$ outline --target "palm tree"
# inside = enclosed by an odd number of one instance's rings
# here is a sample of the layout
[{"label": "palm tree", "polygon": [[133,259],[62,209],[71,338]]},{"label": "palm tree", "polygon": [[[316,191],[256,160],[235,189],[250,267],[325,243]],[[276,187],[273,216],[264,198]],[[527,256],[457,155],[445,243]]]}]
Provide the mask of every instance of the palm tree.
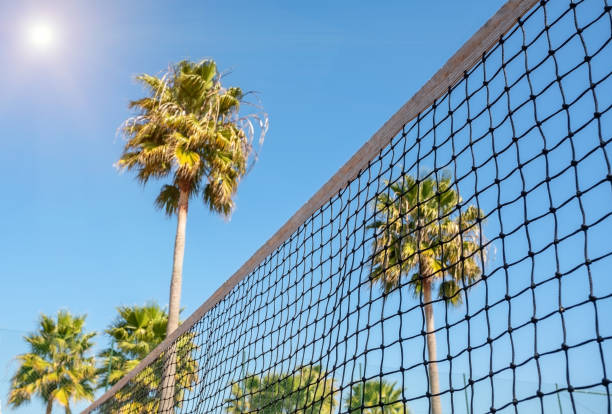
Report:
[{"label": "palm tree", "polygon": [[260,381],[258,376],[250,376],[237,383],[233,383],[231,389],[231,397],[226,399],[227,404],[226,409],[227,413],[232,414],[239,414],[254,411],[252,408],[253,405],[252,400],[255,394],[259,393],[260,387]]},{"label": "palm tree", "polygon": [[232,396],[226,400],[227,405],[226,411],[231,414],[254,412],[265,414],[294,413],[303,414],[312,414],[316,413],[331,414],[337,406],[335,380],[327,375],[319,366],[303,366],[292,374],[268,374],[261,376],[249,375],[241,381],[233,384],[231,390]]},{"label": "palm tree", "polygon": [[425,315],[432,414],[441,414],[432,290],[437,287],[437,296],[447,304],[458,305],[469,288],[480,278],[482,266],[486,258],[481,232],[481,225],[484,215],[480,209],[472,205],[459,209],[462,200],[457,190],[451,188],[452,180],[450,174],[444,174],[439,180],[432,177],[417,181],[409,175],[404,175],[394,183],[385,182],[388,191],[376,196],[374,231],[372,268],[369,276],[372,284],[379,284],[386,295],[402,285],[401,277],[409,277],[408,287],[412,289],[416,297],[422,298]]},{"label": "palm tree", "polygon": [[287,389],[289,393],[289,397],[287,401],[287,412],[295,413],[308,414],[320,413],[323,414],[331,414],[334,410],[337,404],[335,396],[337,390],[334,379],[327,374],[319,365],[308,365],[302,367],[295,373],[284,380],[287,384]]},{"label": "palm tree", "polygon": [[345,405],[350,413],[358,412],[368,414],[409,414],[408,407],[404,413],[404,405],[402,402],[402,390],[396,386],[396,383],[392,383],[382,379],[380,380],[372,380],[356,384],[351,389],[351,394],[345,398]]},{"label": "palm tree", "polygon": [[67,311],[59,311],[56,319],[45,315],[41,315],[38,331],[24,337],[30,348],[30,352],[18,356],[19,368],[12,378],[8,401],[9,404],[16,408],[29,401],[35,396],[40,397],[46,405],[46,413],[51,414],[54,401],[64,407],[67,414],[71,414],[70,403],[85,399],[93,402],[96,372],[94,357],[87,355],[93,345],[91,340],[96,333],[84,333],[85,316],[73,316]]},{"label": "palm tree", "polygon": [[283,382],[281,375],[275,374],[267,374],[261,377],[254,375],[250,375],[238,383],[232,384],[232,397],[225,400],[228,404],[225,410],[229,413],[236,414],[250,412],[257,412],[263,414],[274,414],[283,412],[284,404],[283,398],[288,394],[286,388],[287,383]]},{"label": "palm tree", "polygon": [[[99,387],[113,385],[129,372],[159,344],[165,339],[168,320],[168,313],[155,302],[144,306],[123,306],[117,308],[118,316],[104,333],[110,337],[112,346],[99,353],[102,362],[98,370],[100,381]],[[115,394],[115,402],[119,405],[124,404],[130,401],[130,412],[137,413],[156,412],[159,407],[160,395],[159,388],[162,381],[162,373],[158,367],[149,366],[135,377],[129,386]],[[175,347],[177,354],[177,364],[174,382],[174,394],[176,402],[181,401],[184,391],[191,388],[197,380],[197,372],[198,365],[192,354],[195,347],[193,341],[193,335],[185,334],[177,342]],[[134,394],[138,394],[138,399],[131,398]]]},{"label": "palm tree", "polygon": [[[131,102],[130,107],[137,110],[138,114],[125,122],[123,132],[127,139],[123,153],[117,164],[118,168],[136,171],[136,178],[145,185],[150,179],[170,178],[170,183],[164,184],[154,204],[168,215],[177,215],[177,223],[169,303],[168,335],[178,327],[186,224],[189,200],[194,197],[201,196],[205,205],[213,212],[229,217],[234,206],[233,197],[254,156],[252,141],[255,133],[252,120],[259,121],[260,145],[267,128],[267,115],[260,113],[241,114],[241,104],[245,103],[245,93],[238,87],[223,88],[215,62],[210,59],[197,62],[183,61],[171,67],[169,71],[161,77],[144,74],[136,78],[149,90],[149,96]],[[174,352],[169,350],[166,364],[168,381],[173,382]],[[169,391],[175,387],[169,382],[162,387]],[[164,401],[170,401],[170,395],[164,395]]]},{"label": "palm tree", "polygon": [[153,303],[143,306],[122,306],[117,308],[118,316],[104,333],[110,337],[112,346],[99,353],[102,362],[99,372],[100,377],[99,388],[109,385],[113,385],[129,372],[165,338],[168,315],[158,304]]}]

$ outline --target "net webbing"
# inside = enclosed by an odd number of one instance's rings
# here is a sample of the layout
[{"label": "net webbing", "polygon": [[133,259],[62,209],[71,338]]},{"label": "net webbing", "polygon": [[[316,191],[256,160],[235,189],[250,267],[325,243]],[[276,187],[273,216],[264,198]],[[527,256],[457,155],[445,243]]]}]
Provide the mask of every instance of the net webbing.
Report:
[{"label": "net webbing", "polygon": [[[98,413],[176,412],[350,413],[611,412],[612,326],[612,173],[610,168],[612,84],[612,16],[607,0],[539,2],[442,96],[410,122],[360,173],[315,213],[156,360],[94,410]],[[174,365],[174,381],[161,380],[170,363]],[[163,395],[171,399],[159,405]]]}]

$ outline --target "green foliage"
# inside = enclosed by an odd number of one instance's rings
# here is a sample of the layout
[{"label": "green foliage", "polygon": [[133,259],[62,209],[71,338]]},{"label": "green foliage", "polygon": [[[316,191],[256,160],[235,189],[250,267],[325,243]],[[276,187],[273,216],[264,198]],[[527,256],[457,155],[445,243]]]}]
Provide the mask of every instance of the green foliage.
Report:
[{"label": "green foliage", "polygon": [[74,316],[66,311],[59,311],[55,319],[46,315],[41,315],[38,331],[24,337],[30,348],[30,352],[18,356],[19,368],[12,378],[8,402],[12,407],[18,407],[29,401],[35,396],[40,397],[49,407],[54,401],[65,407],[66,413],[70,413],[70,403],[85,400],[93,401],[96,372],[94,356],[87,356],[93,345],[91,340],[96,334],[84,332],[85,316]]},{"label": "green foliage", "polygon": [[[226,411],[231,414],[254,412],[265,414],[286,414],[291,413],[312,414],[317,413],[330,414],[335,412],[338,407],[337,395],[339,391],[334,378],[322,371],[320,366],[305,366],[291,374],[267,374],[262,376],[250,375],[240,382],[232,384],[232,396],[226,400]],[[371,380],[353,385],[349,394],[344,401],[344,410],[353,413],[357,412],[369,414],[410,414],[408,407],[402,403],[402,391],[396,384],[383,380]]]},{"label": "green foliage", "polygon": [[433,284],[438,280],[438,297],[451,304],[458,304],[462,302],[462,286],[467,288],[481,277],[481,259],[486,260],[486,252],[482,245],[480,226],[484,216],[483,212],[475,206],[462,207],[462,212],[457,211],[462,200],[458,192],[451,187],[451,176],[446,174],[438,180],[432,177],[417,182],[413,177],[406,175],[394,183],[385,182],[389,190],[378,195],[375,201],[376,220],[372,226],[376,235],[373,244],[373,262],[370,274],[370,282],[381,285],[386,294],[398,287],[402,276],[409,276],[411,281],[410,285],[417,297],[421,294],[423,283]]},{"label": "green foliage", "polygon": [[234,414],[250,412],[257,412],[263,414],[296,413],[301,414],[312,414],[316,413],[331,414],[337,405],[335,380],[327,375],[319,366],[304,366],[292,374],[268,374],[261,376],[249,375],[242,382],[232,384],[232,397],[226,400],[227,405],[226,409],[228,413]]},{"label": "green foliage", "polygon": [[[119,315],[104,333],[111,338],[113,346],[104,350],[99,354],[102,362],[98,371],[100,379],[99,387],[104,387],[107,383],[112,386],[128,373],[166,337],[166,328],[168,320],[167,312],[156,304],[151,304],[143,306],[125,306],[117,308]],[[129,402],[130,413],[141,413],[156,412],[159,402],[159,390],[163,372],[161,364],[165,357],[162,353],[156,363],[150,365],[142,371],[125,387],[116,393],[114,397],[118,407]],[[185,391],[190,389],[197,381],[197,371],[198,365],[192,354],[195,347],[193,340],[193,334],[187,333],[179,338],[175,345],[177,365],[175,387],[176,402],[180,402]]]},{"label": "green foliage", "polygon": [[138,181],[145,183],[152,179],[171,177],[171,183],[166,184],[154,203],[169,215],[177,212],[179,191],[184,191],[191,197],[200,196],[211,211],[230,216],[234,204],[232,198],[236,191],[240,180],[247,172],[249,163],[255,159],[252,142],[255,134],[254,122],[258,124],[261,142],[267,128],[267,115],[263,113],[241,113],[241,107],[245,102],[245,94],[237,87],[223,88],[221,81],[222,77],[212,59],[195,62],[183,61],[173,66],[161,78],[144,74],[136,78],[150,91],[147,97],[131,102],[130,106],[139,113],[125,122],[123,132],[127,139],[123,153],[117,164],[118,168],[136,171]]},{"label": "green foliage", "polygon": [[409,414],[410,410],[402,402],[402,390],[393,383],[381,379],[380,381],[372,380],[356,384],[352,387],[350,395],[345,398],[345,405],[349,413],[382,414]]},{"label": "green foliage", "polygon": [[[151,351],[166,337],[167,313],[155,303],[143,306],[125,306],[117,308],[118,316],[105,332],[110,338],[113,344],[113,349],[107,348],[100,353],[101,361],[99,388],[114,384],[130,371]],[[110,376],[108,376],[109,358],[111,358],[110,367]]]}]

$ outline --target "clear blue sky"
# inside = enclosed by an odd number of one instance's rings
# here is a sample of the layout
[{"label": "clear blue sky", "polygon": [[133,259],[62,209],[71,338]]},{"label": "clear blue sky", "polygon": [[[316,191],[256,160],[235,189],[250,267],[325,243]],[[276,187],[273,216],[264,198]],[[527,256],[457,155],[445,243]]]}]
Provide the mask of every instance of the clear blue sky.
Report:
[{"label": "clear blue sky", "polygon": [[[232,70],[225,82],[258,91],[270,119],[270,128],[257,165],[238,190],[237,209],[229,223],[209,214],[202,206],[193,202],[188,222],[183,288],[184,318],[192,312],[298,209],[504,2],[498,0],[427,2],[408,1],[370,2],[182,2],[180,8],[169,2],[69,1],[25,1],[0,3],[0,173],[3,193],[0,207],[0,395],[2,412],[35,413],[43,409],[38,401],[16,411],[6,408],[9,379],[16,367],[13,357],[26,350],[22,334],[35,328],[38,315],[66,308],[77,314],[87,314],[87,329],[101,332],[115,316],[115,306],[155,301],[167,305],[175,222],[154,209],[153,200],[160,186],[153,184],[144,189],[128,174],[120,175],[113,167],[123,146],[116,129],[129,114],[127,102],[143,94],[133,77],[140,73],[157,73],[180,59],[214,58],[222,70]],[[57,49],[43,53],[33,52],[24,39],[24,25],[40,16],[58,27]]]}]

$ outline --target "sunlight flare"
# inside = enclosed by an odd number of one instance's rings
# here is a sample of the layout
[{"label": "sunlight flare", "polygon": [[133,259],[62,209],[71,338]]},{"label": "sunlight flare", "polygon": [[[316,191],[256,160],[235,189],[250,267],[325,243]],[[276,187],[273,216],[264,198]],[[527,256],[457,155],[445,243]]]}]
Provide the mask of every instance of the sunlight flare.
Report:
[{"label": "sunlight flare", "polygon": [[48,21],[38,20],[39,21],[34,21],[28,24],[27,29],[27,41],[30,47],[37,50],[51,50],[56,44],[57,38],[55,28]]}]

